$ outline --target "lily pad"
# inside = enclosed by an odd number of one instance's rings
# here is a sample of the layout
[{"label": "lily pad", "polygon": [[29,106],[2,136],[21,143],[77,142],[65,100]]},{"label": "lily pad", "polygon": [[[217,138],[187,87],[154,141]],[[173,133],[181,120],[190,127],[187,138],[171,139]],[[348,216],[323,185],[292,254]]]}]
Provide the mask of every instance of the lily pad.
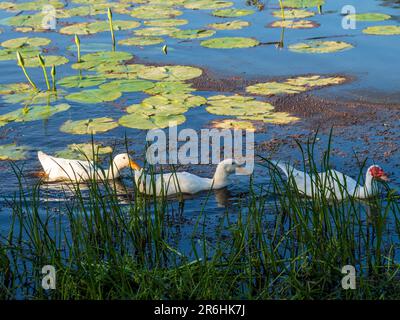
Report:
[{"label": "lily pad", "polygon": [[394,25],[386,25],[384,26],[375,26],[369,27],[363,30],[363,33],[373,35],[400,35],[400,26]]},{"label": "lily pad", "polygon": [[144,21],[144,23],[143,24],[150,27],[174,27],[188,24],[188,20],[184,19],[157,19],[159,20],[154,20]]},{"label": "lily pad", "polygon": [[[60,29],[60,33],[72,35],[76,34],[81,35],[86,35],[109,31],[110,30],[109,21],[98,21],[91,23],[79,23],[64,27]],[[115,20],[113,23],[113,30],[127,30],[136,28],[140,26],[140,23],[136,21],[132,21]]]},{"label": "lily pad", "polygon": [[60,130],[63,132],[73,134],[93,134],[106,132],[118,127],[118,123],[112,119],[107,117],[100,117],[102,118],[97,118],[81,120],[76,121],[68,120],[61,126]]},{"label": "lily pad", "polygon": [[214,128],[223,129],[244,130],[252,131],[255,131],[255,128],[252,122],[239,120],[233,119],[226,119],[224,120],[214,121],[213,120],[212,125]]},{"label": "lily pad", "polygon": [[56,157],[59,157],[67,159],[84,160],[93,160],[98,161],[100,156],[104,156],[104,155],[112,153],[112,148],[108,146],[104,146],[100,144],[84,143],[80,144],[72,144],[68,145],[65,149],[55,152]]},{"label": "lily pad", "polygon": [[121,92],[119,91],[108,91],[100,89],[92,89],[90,90],[85,90],[67,95],[65,98],[66,100],[82,103],[93,104],[113,101],[121,97]]},{"label": "lily pad", "polygon": [[313,21],[307,20],[279,20],[273,22],[269,24],[269,27],[276,28],[280,28],[299,29],[306,29],[318,27],[320,26],[319,24]]},{"label": "lily pad", "polygon": [[169,35],[175,32],[178,32],[179,30],[178,28],[174,27],[147,27],[149,28],[138,29],[140,30],[135,30],[134,33],[138,36],[148,36],[152,37],[156,36]]},{"label": "lily pad", "polygon": [[287,124],[301,120],[297,117],[293,116],[288,113],[284,112],[273,112],[268,114],[262,115],[249,116],[245,116],[239,117],[242,119],[256,121],[261,121],[265,123],[278,124]]},{"label": "lily pad", "polygon": [[149,97],[145,99],[138,105],[133,105],[127,108],[127,112],[131,113],[140,111],[145,113],[149,115],[154,113],[157,114],[161,113],[168,114],[175,114],[184,113],[190,108],[200,106],[206,104],[207,100],[203,97],[195,95],[180,93],[169,93],[171,94],[166,94]]},{"label": "lily pad", "polygon": [[137,92],[144,91],[146,90],[154,87],[154,83],[150,82],[151,81],[139,80],[134,80],[126,79],[124,80],[117,80],[101,85],[100,88],[101,89],[105,91],[110,91],[131,92]]},{"label": "lily pad", "polygon": [[[285,19],[302,19],[314,16],[316,14],[315,13],[310,11],[298,9],[285,9],[284,12]],[[281,10],[277,10],[272,12],[272,15],[278,18],[282,18],[282,14]]]},{"label": "lily pad", "polygon": [[68,110],[70,107],[70,105],[63,103],[65,104],[59,104],[54,106],[46,105],[32,106],[18,109],[14,111],[1,115],[0,116],[0,124],[5,124],[11,122],[23,122],[40,120],[47,119],[56,114]]},{"label": "lily pad", "polygon": [[97,86],[107,81],[103,78],[95,75],[88,75],[86,76],[69,76],[62,79],[57,82],[57,84],[65,87],[72,88],[83,88]]},{"label": "lily pad", "polygon": [[346,18],[350,20],[371,22],[388,20],[391,19],[391,16],[387,14],[379,13],[359,13],[357,14],[351,14],[346,16]]},{"label": "lily pad", "polygon": [[283,6],[289,8],[306,8],[317,7],[321,5],[324,5],[325,1],[326,0],[284,0],[283,2]]},{"label": "lily pad", "polygon": [[238,37],[220,37],[202,41],[201,44],[203,47],[221,49],[247,48],[252,47],[259,45],[260,42],[257,40],[252,38]]},{"label": "lily pad", "polygon": [[49,91],[36,91],[32,90],[28,91],[20,92],[4,96],[3,99],[4,102],[12,104],[22,103],[31,105],[36,104],[48,104],[56,101],[63,98],[65,92],[59,89],[57,92]]},{"label": "lily pad", "polygon": [[233,6],[233,2],[228,1],[210,0],[188,0],[190,1],[186,1],[184,7],[188,9],[201,10],[211,10],[216,9],[225,8]]},{"label": "lily pad", "polygon": [[[39,48],[33,47],[26,47],[19,49],[20,53],[24,59],[37,56],[41,51]],[[12,60],[16,60],[16,50],[14,49],[2,49],[4,50],[0,50],[0,61]]]},{"label": "lily pad", "polygon": [[[42,56],[46,66],[50,67],[53,65],[57,66],[67,64],[69,61],[66,57],[53,55]],[[40,65],[39,58],[35,56],[35,57],[26,58],[25,61],[25,67],[40,67]]]},{"label": "lily pad", "polygon": [[117,64],[121,62],[126,60],[130,60],[133,56],[129,52],[111,51],[103,51],[99,52],[91,53],[81,56],[81,62],[73,64],[72,67],[74,69],[85,69],[89,70],[97,67],[102,64],[108,65]]},{"label": "lily pad", "polygon": [[26,159],[26,153],[29,149],[28,147],[24,146],[18,146],[15,144],[7,144],[5,145],[0,145],[0,160],[8,160],[15,161],[22,160]]},{"label": "lily pad", "polygon": [[17,49],[23,47],[37,47],[44,46],[48,45],[51,41],[50,39],[38,37],[19,37],[21,38],[10,39],[5,41],[1,43],[1,46],[6,47],[4,48]]},{"label": "lily pad", "polygon": [[119,41],[118,44],[122,45],[133,46],[147,46],[159,44],[164,42],[164,39],[159,37],[152,37],[146,36],[148,37],[133,37],[125,39]]},{"label": "lily pad", "polygon": [[186,120],[185,116],[180,114],[176,115],[157,115],[149,116],[145,114],[141,113],[132,113],[127,115],[123,116],[118,120],[119,124],[125,127],[144,130],[149,130],[158,128],[161,129],[181,124],[185,122]]},{"label": "lily pad", "polygon": [[289,45],[289,50],[296,52],[303,53],[329,53],[342,51],[353,48],[353,45],[346,42],[338,41],[327,41],[313,40],[315,41],[310,41],[306,43],[300,43]]},{"label": "lily pad", "polygon": [[246,92],[253,94],[261,95],[265,95],[269,96],[281,94],[295,94],[306,91],[307,90],[305,87],[299,86],[294,85],[286,83],[281,83],[273,81],[274,82],[269,82],[256,84],[248,87],[246,88]]},{"label": "lily pad", "polygon": [[171,18],[182,15],[182,12],[178,10],[171,8],[167,6],[157,5],[142,5],[144,6],[135,7],[135,8],[131,10],[131,16],[141,19],[166,19]]},{"label": "lily pad", "polygon": [[330,77],[318,75],[313,75],[309,76],[302,76],[288,79],[284,82],[291,85],[302,86],[308,88],[321,87],[340,84],[344,83],[347,79],[344,77],[338,76]]},{"label": "lily pad", "polygon": [[254,10],[248,9],[238,9],[230,8],[232,9],[228,9],[216,10],[212,12],[213,15],[219,17],[232,18],[236,17],[240,17],[249,15],[254,14]]},{"label": "lily pad", "polygon": [[6,95],[18,93],[27,92],[33,92],[32,88],[29,84],[25,83],[13,83],[9,84],[0,84],[0,95]]},{"label": "lily pad", "polygon": [[205,38],[213,36],[216,32],[214,30],[200,29],[190,29],[186,30],[181,30],[171,33],[170,36],[174,38],[181,39],[196,39]]},{"label": "lily pad", "polygon": [[241,29],[250,25],[250,23],[246,21],[238,20],[233,20],[235,21],[230,21],[222,23],[216,23],[210,24],[208,25],[211,29],[212,28],[219,30],[236,30]]},{"label": "lily pad", "polygon": [[190,84],[182,82],[170,81],[161,81],[163,82],[159,82],[155,83],[154,87],[149,89],[145,90],[145,93],[152,95],[163,95],[177,93],[181,94],[182,93],[186,94],[195,91],[195,90]]},{"label": "lily pad", "polygon": [[183,81],[193,79],[198,77],[202,75],[202,70],[194,67],[186,66],[182,66],[176,65],[178,66],[171,66],[159,67],[149,66],[144,68],[138,72],[138,76],[143,79],[151,80],[168,81]]}]

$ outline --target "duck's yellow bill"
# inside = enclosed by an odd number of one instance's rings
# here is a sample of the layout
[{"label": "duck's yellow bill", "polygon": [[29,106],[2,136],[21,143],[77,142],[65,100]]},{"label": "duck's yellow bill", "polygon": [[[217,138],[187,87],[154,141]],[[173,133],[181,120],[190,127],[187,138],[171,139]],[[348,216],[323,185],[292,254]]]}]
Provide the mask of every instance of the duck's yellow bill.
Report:
[{"label": "duck's yellow bill", "polygon": [[140,165],[138,165],[135,161],[131,160],[129,160],[129,164],[132,169],[135,170],[139,170],[141,169]]}]

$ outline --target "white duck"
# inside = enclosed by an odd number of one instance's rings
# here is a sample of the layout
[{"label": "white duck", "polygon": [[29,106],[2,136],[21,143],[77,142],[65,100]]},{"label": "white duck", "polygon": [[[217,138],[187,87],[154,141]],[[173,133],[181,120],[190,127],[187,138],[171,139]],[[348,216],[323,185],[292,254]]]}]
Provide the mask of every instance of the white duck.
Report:
[{"label": "white duck", "polygon": [[135,180],[139,191],[149,195],[153,195],[155,190],[156,196],[164,195],[166,196],[180,193],[185,194],[194,194],[203,191],[220,189],[229,185],[229,176],[234,173],[236,169],[241,168],[241,166],[235,159],[227,159],[220,162],[217,167],[213,178],[203,178],[187,172],[166,173],[151,175],[147,174],[146,175],[142,169],[135,171]]},{"label": "white duck", "polygon": [[366,199],[377,193],[377,188],[374,189],[373,180],[389,181],[387,174],[378,166],[374,165],[368,168],[366,175],[364,186],[359,185],[356,180],[336,170],[330,170],[326,172],[318,173],[318,178],[316,179],[308,174],[298,170],[287,164],[280,163],[276,161],[270,161],[282,170],[288,179],[292,178],[299,191],[309,197],[318,194],[317,190],[317,186],[321,187],[322,185],[325,192],[324,196],[328,199],[335,198],[333,199],[341,200],[348,197],[352,197],[360,199]]},{"label": "white duck", "polygon": [[38,153],[38,158],[49,181],[66,181],[64,180],[79,182],[87,181],[94,178],[104,180],[113,179],[118,178],[122,169],[130,167],[134,170],[140,170],[140,166],[130,159],[127,153],[116,155],[108,170],[102,170],[91,161],[72,160],[68,159],[52,157],[40,151]]}]

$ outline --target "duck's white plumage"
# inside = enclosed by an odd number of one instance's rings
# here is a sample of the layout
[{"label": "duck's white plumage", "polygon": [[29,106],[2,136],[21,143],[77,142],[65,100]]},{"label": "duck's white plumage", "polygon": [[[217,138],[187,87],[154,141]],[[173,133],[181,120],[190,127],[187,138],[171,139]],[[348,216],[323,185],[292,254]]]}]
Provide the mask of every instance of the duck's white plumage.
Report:
[{"label": "duck's white plumage", "polygon": [[40,151],[38,153],[38,158],[49,181],[61,181],[65,180],[81,182],[93,179],[100,179],[102,180],[118,178],[121,170],[126,167],[130,167],[136,170],[141,168],[136,163],[131,160],[127,154],[121,154],[116,156],[113,161],[108,170],[103,170],[91,161],[74,160],[54,157],[48,155]]},{"label": "duck's white plumage", "polygon": [[205,178],[186,172],[165,173],[152,175],[147,174],[142,170],[135,171],[135,181],[139,191],[143,193],[151,195],[155,194],[159,196],[162,195],[166,195],[166,196],[180,193],[187,194],[192,194],[213,189],[220,189],[226,187],[229,183],[229,176],[234,173],[239,166],[238,162],[232,159],[227,159],[218,164],[213,178]]},{"label": "duck's white plumage", "polygon": [[275,165],[282,170],[288,179],[293,179],[296,186],[299,191],[309,197],[319,194],[323,191],[323,196],[328,199],[334,198],[340,200],[350,197],[361,199],[365,199],[377,193],[377,189],[373,184],[373,180],[379,180],[388,181],[387,176],[379,166],[374,165],[368,168],[365,178],[365,185],[363,186],[359,184],[356,180],[336,170],[331,170],[318,173],[318,177],[313,177],[306,173],[298,170],[288,164],[270,161]]}]

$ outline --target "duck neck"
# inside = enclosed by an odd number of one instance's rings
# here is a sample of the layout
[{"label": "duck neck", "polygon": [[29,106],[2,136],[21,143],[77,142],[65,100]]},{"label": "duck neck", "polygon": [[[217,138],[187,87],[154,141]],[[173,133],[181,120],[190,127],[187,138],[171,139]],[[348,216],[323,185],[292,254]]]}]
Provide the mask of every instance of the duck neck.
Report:
[{"label": "duck neck", "polygon": [[114,179],[119,177],[120,176],[120,172],[121,168],[120,168],[116,165],[114,161],[113,161],[109,168],[105,173],[107,178],[110,179]]},{"label": "duck neck", "polygon": [[357,194],[359,198],[367,198],[374,194],[375,191],[373,187],[373,179],[371,175],[367,172],[365,180],[365,185],[363,186],[358,186],[357,189],[358,189],[356,194]]},{"label": "duck neck", "polygon": [[219,165],[218,165],[213,178],[213,189],[218,189],[226,187],[229,183],[229,174],[225,171],[223,166]]}]

